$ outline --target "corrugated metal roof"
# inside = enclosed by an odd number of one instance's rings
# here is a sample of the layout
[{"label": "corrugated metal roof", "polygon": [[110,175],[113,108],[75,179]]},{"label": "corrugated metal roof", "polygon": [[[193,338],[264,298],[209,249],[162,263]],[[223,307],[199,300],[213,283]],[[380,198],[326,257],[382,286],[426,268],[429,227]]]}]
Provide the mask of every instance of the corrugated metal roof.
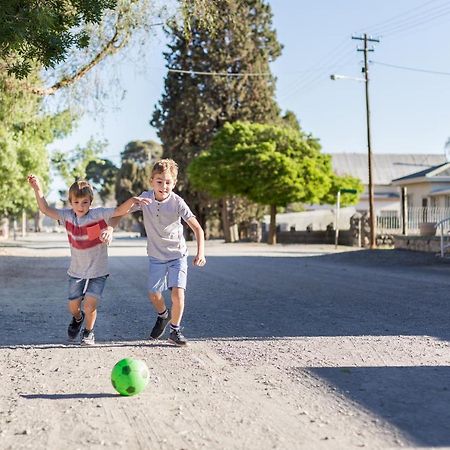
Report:
[{"label": "corrugated metal roof", "polygon": [[[377,185],[389,185],[393,179],[397,179],[444,163],[447,161],[444,154],[373,154],[373,165],[372,169],[373,183]],[[335,173],[341,176],[348,175],[360,178],[364,185],[368,185],[368,170],[367,153],[331,153],[333,169]]]}]

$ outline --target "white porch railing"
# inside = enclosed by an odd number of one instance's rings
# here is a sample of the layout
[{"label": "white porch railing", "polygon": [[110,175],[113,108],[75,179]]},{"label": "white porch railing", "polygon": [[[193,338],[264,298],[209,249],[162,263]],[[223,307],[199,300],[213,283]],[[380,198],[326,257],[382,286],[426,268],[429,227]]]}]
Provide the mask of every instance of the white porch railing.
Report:
[{"label": "white porch railing", "polygon": [[[445,232],[450,231],[450,221],[444,220],[450,218],[450,207],[409,207],[407,214],[407,234],[418,234],[420,230],[419,224],[425,222],[433,222],[438,223],[443,221],[442,226]],[[401,213],[397,211],[380,211],[377,215],[377,227],[378,233],[400,234],[402,230],[402,220]]]}]

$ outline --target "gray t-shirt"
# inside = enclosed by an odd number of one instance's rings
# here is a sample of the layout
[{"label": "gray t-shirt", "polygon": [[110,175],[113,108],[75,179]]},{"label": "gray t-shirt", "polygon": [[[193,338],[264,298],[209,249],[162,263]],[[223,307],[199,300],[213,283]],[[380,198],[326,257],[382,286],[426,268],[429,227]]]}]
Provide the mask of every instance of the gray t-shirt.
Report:
[{"label": "gray t-shirt", "polygon": [[58,209],[59,220],[65,227],[67,232],[71,253],[71,259],[70,266],[67,273],[73,277],[83,279],[97,278],[108,274],[107,253],[107,245],[101,242],[99,237],[102,231],[108,227],[107,222],[113,215],[115,208],[106,208],[101,207],[90,209],[85,216],[78,218],[72,209]]},{"label": "gray t-shirt", "polygon": [[147,254],[152,257],[165,261],[177,259],[187,254],[187,248],[183,232],[183,226],[181,222],[181,218],[187,222],[190,218],[195,217],[185,201],[178,195],[172,192],[166,200],[160,201],[156,200],[154,194],[153,189],[149,191],[145,191],[139,196],[152,199],[152,203],[143,207],[139,206],[134,207],[132,211],[142,210],[147,237]]}]

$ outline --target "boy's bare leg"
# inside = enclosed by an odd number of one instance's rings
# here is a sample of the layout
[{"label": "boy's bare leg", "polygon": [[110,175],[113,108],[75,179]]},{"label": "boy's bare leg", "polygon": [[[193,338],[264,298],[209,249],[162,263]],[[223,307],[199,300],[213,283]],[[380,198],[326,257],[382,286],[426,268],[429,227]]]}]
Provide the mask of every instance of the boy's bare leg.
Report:
[{"label": "boy's bare leg", "polygon": [[82,297],[78,298],[80,299],[70,300],[69,300],[68,304],[68,308],[70,312],[77,320],[81,319],[81,305]]},{"label": "boy's bare leg", "polygon": [[149,292],[148,295],[149,298],[158,314],[159,314],[163,313],[166,309],[164,298],[160,292]]},{"label": "boy's bare leg", "polygon": [[85,329],[90,330],[92,330],[94,327],[97,315],[97,300],[95,297],[91,296],[86,296],[84,301],[85,323]]},{"label": "boy's bare leg", "polygon": [[172,313],[171,324],[178,326],[180,325],[184,310],[185,291],[183,288],[173,287],[171,295],[172,303]]}]

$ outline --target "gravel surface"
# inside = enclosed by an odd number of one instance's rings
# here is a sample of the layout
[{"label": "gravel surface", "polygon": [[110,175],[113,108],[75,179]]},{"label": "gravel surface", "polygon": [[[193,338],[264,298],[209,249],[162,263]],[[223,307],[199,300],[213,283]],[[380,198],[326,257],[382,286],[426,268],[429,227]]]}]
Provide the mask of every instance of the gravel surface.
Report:
[{"label": "gravel surface", "polygon": [[[449,320],[450,264],[430,254],[388,250],[371,251],[329,246],[285,245],[207,243],[207,265],[202,269],[190,267],[183,332],[191,340],[188,348],[174,348],[166,340],[150,341],[146,339],[156,317],[146,297],[146,271],[145,240],[118,235],[110,249],[110,275],[99,312],[96,329],[97,346],[89,349],[66,343],[66,330],[70,317],[66,307],[66,271],[69,253],[65,235],[39,234],[13,242],[0,242],[0,375],[0,449],[8,449],[186,449],[259,449],[450,448],[450,377]],[[126,356],[145,360],[151,373],[149,387],[137,397],[120,397],[112,388],[109,375],[115,363]]]}]

